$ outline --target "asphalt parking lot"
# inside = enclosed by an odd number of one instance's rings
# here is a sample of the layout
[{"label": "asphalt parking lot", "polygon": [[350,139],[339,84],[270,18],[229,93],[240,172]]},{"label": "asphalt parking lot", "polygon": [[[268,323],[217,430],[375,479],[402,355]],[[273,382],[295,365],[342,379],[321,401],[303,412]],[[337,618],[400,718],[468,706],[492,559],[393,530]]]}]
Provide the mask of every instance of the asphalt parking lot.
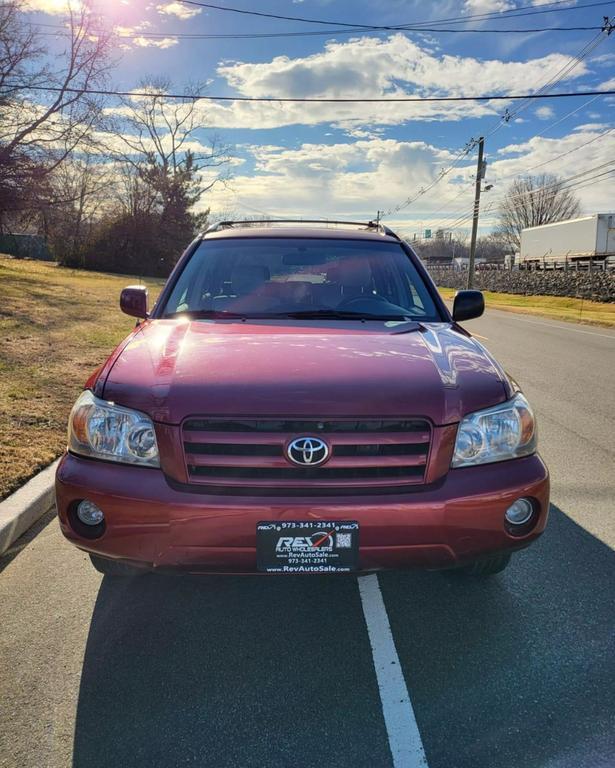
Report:
[{"label": "asphalt parking lot", "polygon": [[[368,576],[371,598],[352,576],[244,578],[153,575],[126,581],[101,579],[85,556],[64,542],[51,515],[0,560],[0,766],[102,768],[175,766],[305,768],[414,768],[606,768],[615,764],[615,392],[615,332],[491,311],[468,325],[521,384],[538,413],[542,453],[552,472],[552,510],[547,532],[533,547],[518,554],[508,570],[488,581],[465,581],[441,574],[416,571]],[[394,752],[401,741],[408,747],[405,755]],[[377,612],[382,599],[386,619]],[[389,625],[392,648],[385,643]]]}]

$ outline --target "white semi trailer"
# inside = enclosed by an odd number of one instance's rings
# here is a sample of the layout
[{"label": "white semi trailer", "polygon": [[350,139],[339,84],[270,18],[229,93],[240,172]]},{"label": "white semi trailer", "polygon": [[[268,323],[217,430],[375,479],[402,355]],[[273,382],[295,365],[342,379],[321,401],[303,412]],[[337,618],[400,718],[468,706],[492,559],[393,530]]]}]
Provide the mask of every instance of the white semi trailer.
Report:
[{"label": "white semi trailer", "polygon": [[596,262],[609,266],[615,266],[615,213],[590,215],[550,224],[533,227],[522,230],[519,258],[520,266],[554,267],[581,266]]}]

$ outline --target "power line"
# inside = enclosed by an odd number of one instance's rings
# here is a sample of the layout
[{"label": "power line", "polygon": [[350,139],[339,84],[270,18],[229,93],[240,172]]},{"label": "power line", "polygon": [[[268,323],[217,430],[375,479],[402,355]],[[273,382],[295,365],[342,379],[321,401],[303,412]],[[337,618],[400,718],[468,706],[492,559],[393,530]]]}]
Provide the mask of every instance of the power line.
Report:
[{"label": "power line", "polygon": [[[547,160],[524,169],[517,173],[496,177],[495,182],[497,184],[512,178],[519,178],[538,168],[542,167],[573,153],[584,149],[588,146],[604,136],[615,131],[615,127],[611,127],[603,131],[582,145],[561,153]],[[540,137],[550,129],[561,122],[568,117],[595,101],[597,96],[580,107],[568,113],[561,118],[545,128],[540,134],[536,134],[533,138]],[[454,208],[449,215],[444,217],[439,224],[445,222],[462,210],[463,206]],[[453,197],[448,199],[451,203],[462,195],[471,191],[464,187]],[[437,215],[447,209],[441,207],[430,214],[432,217]],[[437,228],[438,224],[432,226]]]},{"label": "power line", "polygon": [[[571,74],[573,70],[610,35],[611,29],[611,19],[605,19],[605,24],[599,33],[587,43],[584,47],[544,84],[536,91],[536,95],[547,93],[548,90],[556,86]],[[507,110],[496,125],[491,130],[486,133],[486,139],[495,134],[499,129],[516,117],[523,111],[529,107],[531,100],[527,100],[511,112]]]},{"label": "power line", "polygon": [[569,117],[584,109],[596,101],[600,97],[593,97],[583,104],[575,108],[544,128],[540,133],[535,134],[533,138],[541,137],[542,136],[549,131],[554,127],[558,125]]},{"label": "power line", "polygon": [[[601,178],[615,172],[615,168],[610,167],[615,164],[615,160],[611,160],[564,179],[560,179],[540,187],[513,195],[505,195],[490,201],[485,209],[485,214],[506,199],[514,200],[521,199],[546,191],[562,191],[570,189],[581,189]],[[465,212],[459,215],[458,211],[431,224],[430,228],[434,230],[441,229],[455,229],[473,218],[473,205],[470,210],[466,207]],[[563,153],[559,157],[571,152]],[[555,157],[548,162],[559,158]],[[601,173],[593,173],[598,170]],[[615,127],[608,130],[615,130]],[[453,219],[452,223],[448,222]]]},{"label": "power line", "polygon": [[584,149],[588,146],[604,136],[615,131],[615,127],[611,127],[603,131],[591,139],[587,141],[582,145],[561,153],[547,160],[525,169],[519,173],[509,175],[497,178],[497,183],[515,177],[520,177],[536,169],[544,166],[573,153]]},{"label": "power line", "polygon": [[[604,23],[600,32],[585,45],[577,55],[570,60],[554,75],[527,99],[521,101],[521,105],[511,112],[507,109],[496,125],[485,134],[485,138],[489,138],[511,119],[529,106],[533,99],[548,97],[548,91],[557,85],[567,76],[571,73],[573,69],[613,32],[613,21],[608,17],[604,17]],[[472,139],[460,153],[450,167],[442,171],[431,184],[421,190],[415,195],[384,214],[389,215],[393,212],[397,212],[409,205],[435,186],[458,165],[461,160],[476,146],[476,141]]]},{"label": "power line", "polygon": [[[490,201],[485,212],[486,213],[505,200],[518,200],[544,192],[569,190],[577,188],[583,188],[601,178],[615,172],[615,168],[610,167],[615,164],[614,159],[567,178],[558,180],[534,189],[512,195],[505,195]],[[460,224],[473,217],[473,207],[472,210],[457,218],[453,223],[445,227],[449,229],[457,228]],[[446,218],[432,225],[432,229],[443,228]],[[593,173],[598,170],[601,173]]]},{"label": "power line", "polygon": [[[115,37],[122,39],[130,39],[139,38],[156,40],[161,39],[175,38],[179,40],[227,40],[289,38],[320,36],[330,36],[333,32],[329,29],[294,32],[242,33],[190,33],[167,31],[169,32],[152,32],[136,30],[132,32],[116,32]],[[369,32],[377,34],[389,34],[394,31],[401,32],[415,32],[437,34],[527,34],[543,32],[559,32],[596,31],[601,30],[602,26],[539,27],[529,28],[496,29],[490,28],[464,28],[460,29],[433,27],[413,27],[409,26],[392,30],[375,27],[347,28],[336,30],[334,34],[355,34],[365,32]],[[35,26],[66,31],[71,33],[67,26],[41,23],[34,23]],[[56,33],[40,32],[45,36],[56,36]]]},{"label": "power line", "polygon": [[[505,11],[470,15],[445,19],[396,25],[370,25],[339,21],[327,20],[277,14],[220,5],[194,0],[179,0],[182,4],[220,11],[269,19],[290,21],[336,27],[347,27],[389,30],[395,30],[402,29],[407,26],[423,26],[454,21],[464,22],[471,19],[514,18],[518,16],[527,16],[547,13],[567,11],[599,6],[612,5],[614,2],[597,2],[562,8],[545,8],[537,9],[533,6],[523,6]],[[547,4],[560,6],[569,0],[557,0]],[[524,11],[519,14],[514,11]]]},{"label": "power line", "polygon": [[[506,10],[486,12],[470,15],[465,15],[437,20],[438,24],[453,22],[462,23],[469,19],[480,20],[484,21],[499,18],[513,18],[555,12],[573,11],[581,9],[606,5],[611,5],[611,2],[595,2],[561,8],[549,8],[546,6],[558,6],[571,1],[569,0],[557,0],[554,2],[548,3],[544,3],[541,10],[537,10],[534,4],[530,5],[520,6]],[[431,21],[420,22],[425,25],[435,22]]]},{"label": "power line", "polygon": [[[611,132],[615,131],[615,127],[611,127],[602,132],[582,145],[557,155],[543,162],[529,167],[518,173],[496,178],[496,184],[511,178],[520,178],[531,171],[553,162],[573,153],[584,149],[591,144]],[[464,209],[464,205],[456,208],[447,216],[439,220],[436,224],[432,224],[432,228],[440,228],[450,219],[457,215],[460,211]],[[451,202],[467,192],[469,195],[469,190],[464,188],[456,196],[451,199]],[[431,214],[432,218],[444,210],[441,208]],[[500,202],[505,198],[502,197],[490,202],[490,204]],[[453,228],[453,225],[448,225],[448,228]]]},{"label": "power line", "polygon": [[[580,178],[576,181],[572,181],[577,177],[571,177],[571,179],[563,180],[567,183],[556,191],[574,190],[580,190],[593,186],[597,180],[615,173],[615,168],[611,168],[587,178]],[[431,230],[446,229],[458,229],[464,224],[472,220],[473,216],[473,207],[469,212],[466,208],[466,213],[457,217],[451,224],[446,222],[454,217],[449,217],[431,225]],[[555,190],[556,186],[548,185],[516,195],[510,199],[515,199],[533,195],[543,191]],[[495,206],[503,202],[504,198],[500,198],[489,202],[483,213],[484,216],[491,211]],[[421,240],[430,238],[419,238]]]},{"label": "power line", "polygon": [[435,186],[446,176],[459,165],[459,164],[469,153],[477,143],[473,138],[455,157],[451,165],[442,170],[432,182],[425,187],[422,187],[415,195],[410,196],[393,208],[383,213],[383,216],[389,216],[394,213],[396,213],[410,205]]},{"label": "power line", "polygon": [[[432,218],[439,215],[447,210],[447,205],[456,201],[460,197],[465,194],[470,194],[471,189],[464,185],[454,196],[443,199],[444,205],[434,211],[428,213]],[[449,210],[449,214],[464,209],[465,203],[460,206],[456,206]],[[473,180],[471,184],[475,184]]]},{"label": "power line", "polygon": [[[589,179],[582,178],[589,174],[606,168],[615,164],[615,160],[611,160],[593,167],[584,171],[578,173],[570,177],[554,181],[541,187],[511,195],[505,195],[500,198],[496,198],[495,203],[500,203],[507,199],[513,200],[531,196],[546,190],[554,190],[568,188],[560,185],[566,185],[579,179],[578,183],[585,183]],[[604,175],[604,172],[598,175]],[[596,176],[591,178],[598,178]]]},{"label": "power line", "polygon": [[[23,86],[23,90],[74,93],[90,95],[144,98],[155,97],[165,99],[192,101],[224,101],[302,103],[410,103],[493,101],[551,99],[592,96],[615,96],[615,89],[597,90],[582,90],[570,92],[525,94],[502,94],[459,96],[431,96],[423,97],[415,96],[393,97],[299,97],[223,95],[185,94],[145,91],[123,91],[115,90],[52,86],[31,86]],[[5,84],[6,87],[20,87],[18,83]]]}]

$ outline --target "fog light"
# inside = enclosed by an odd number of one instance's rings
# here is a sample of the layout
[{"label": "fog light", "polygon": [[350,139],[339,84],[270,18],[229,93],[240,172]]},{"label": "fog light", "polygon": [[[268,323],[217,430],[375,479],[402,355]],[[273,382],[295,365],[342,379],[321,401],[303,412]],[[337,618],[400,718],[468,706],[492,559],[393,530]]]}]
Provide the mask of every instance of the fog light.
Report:
[{"label": "fog light", "polygon": [[520,498],[513,503],[505,512],[505,517],[508,523],[512,525],[518,526],[526,524],[531,518],[534,512],[534,509],[531,501],[525,498]]},{"label": "fog light", "polygon": [[78,504],[76,512],[79,520],[84,524],[90,526],[95,526],[101,524],[104,519],[104,515],[101,509],[91,501],[83,500]]}]

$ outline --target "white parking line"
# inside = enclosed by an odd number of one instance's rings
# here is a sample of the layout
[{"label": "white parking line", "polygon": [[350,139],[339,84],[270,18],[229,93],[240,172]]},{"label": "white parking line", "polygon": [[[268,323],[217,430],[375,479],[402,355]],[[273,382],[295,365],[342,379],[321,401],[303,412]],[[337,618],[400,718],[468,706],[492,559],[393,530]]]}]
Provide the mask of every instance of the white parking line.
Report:
[{"label": "white parking line", "polygon": [[394,768],[426,768],[427,762],[421,738],[395,646],[385,606],[379,586],[377,574],[357,578],[359,590],[370,642],[385,724],[393,760]]}]

